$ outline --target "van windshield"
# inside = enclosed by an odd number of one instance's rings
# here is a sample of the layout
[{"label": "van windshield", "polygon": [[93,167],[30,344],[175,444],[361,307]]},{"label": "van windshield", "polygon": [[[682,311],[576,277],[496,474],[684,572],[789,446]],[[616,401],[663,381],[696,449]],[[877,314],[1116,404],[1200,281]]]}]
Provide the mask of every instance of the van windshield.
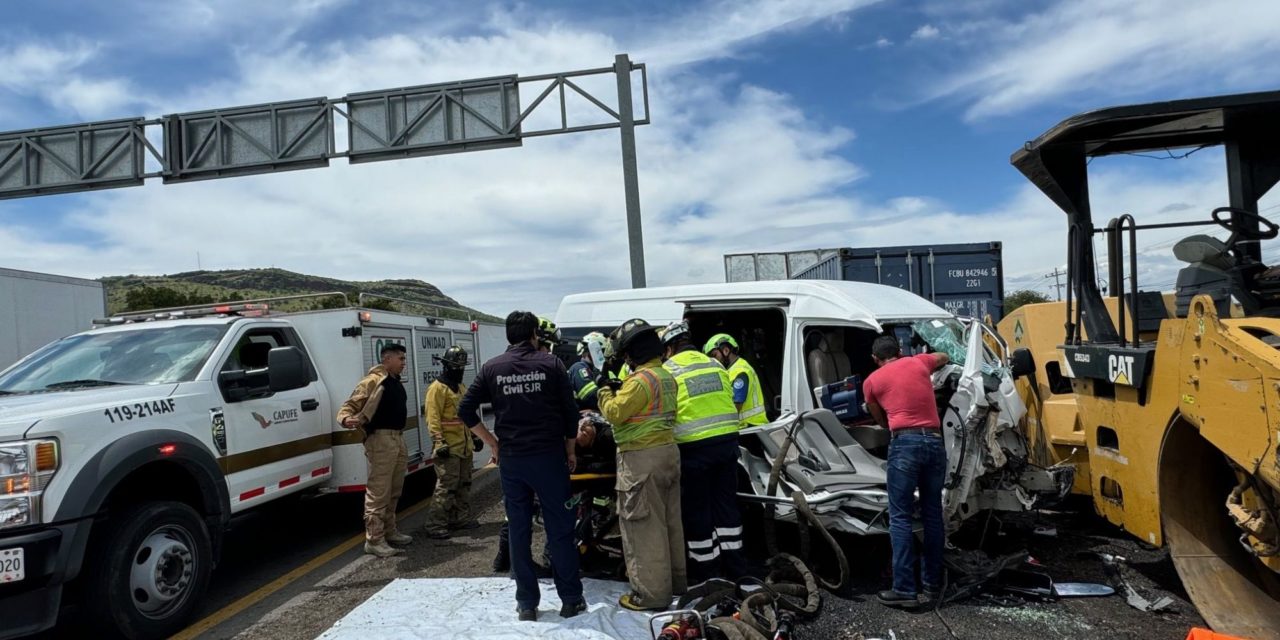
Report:
[{"label": "van windshield", "polygon": [[960,322],[954,319],[929,319],[912,323],[911,328],[917,336],[926,343],[933,351],[945,353],[953,363],[964,366],[967,356],[967,348],[964,327]]},{"label": "van windshield", "polygon": [[226,332],[226,325],[196,325],[74,335],[52,343],[0,374],[0,392],[13,393],[65,390],[101,386],[178,383],[192,380]]}]

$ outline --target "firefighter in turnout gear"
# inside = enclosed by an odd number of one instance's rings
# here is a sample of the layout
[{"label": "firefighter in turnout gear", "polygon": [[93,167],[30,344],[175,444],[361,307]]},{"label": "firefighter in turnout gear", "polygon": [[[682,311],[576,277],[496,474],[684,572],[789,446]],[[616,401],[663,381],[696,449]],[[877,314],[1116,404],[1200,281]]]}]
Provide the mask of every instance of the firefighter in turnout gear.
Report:
[{"label": "firefighter in turnout gear", "polygon": [[695,584],[713,578],[739,579],[747,570],[743,546],[743,530],[737,495],[739,413],[733,401],[729,373],[716,361],[698,351],[692,342],[688,325],[684,321],[670,324],[663,332],[662,339],[667,360],[663,366],[675,379],[678,387],[675,438],[680,450],[683,522],[688,550],[690,578]]},{"label": "firefighter in turnout gear", "polygon": [[425,532],[428,537],[436,539],[448,538],[451,530],[474,529],[480,525],[471,518],[469,497],[475,447],[472,435],[457,415],[458,404],[466,389],[461,380],[468,362],[468,354],[461,346],[452,346],[439,358],[442,368],[441,374],[428,388],[424,403],[424,413],[433,444],[434,466],[437,478],[433,499],[426,516]]},{"label": "firefighter in turnout gear", "polygon": [[619,523],[622,535],[626,568],[632,589],[618,601],[622,607],[632,610],[663,610],[669,607],[674,594],[683,593],[687,588],[684,536],[681,522],[680,455],[675,443],[673,428],[676,411],[676,381],[661,365],[662,346],[654,328],[640,318],[624,322],[610,335],[607,349],[610,357],[621,357],[629,363],[632,373],[620,384],[606,373],[600,373],[597,382],[601,414],[614,426],[613,433],[617,448],[616,485]]},{"label": "firefighter in turnout gear", "polygon": [[722,333],[714,336],[705,344],[703,352],[719,361],[727,370],[732,384],[733,400],[739,413],[740,419],[744,427],[767,424],[766,406],[759,378],[753,367],[739,355],[739,345],[733,337],[727,334]]}]

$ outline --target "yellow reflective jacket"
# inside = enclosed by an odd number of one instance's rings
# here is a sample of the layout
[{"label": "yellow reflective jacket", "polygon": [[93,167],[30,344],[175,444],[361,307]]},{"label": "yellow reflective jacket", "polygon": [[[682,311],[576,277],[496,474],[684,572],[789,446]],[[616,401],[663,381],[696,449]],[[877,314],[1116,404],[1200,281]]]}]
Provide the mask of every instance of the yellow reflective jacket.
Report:
[{"label": "yellow reflective jacket", "polygon": [[623,452],[650,448],[674,443],[673,429],[676,412],[676,384],[674,378],[662,368],[659,359],[655,358],[641,366],[630,374],[616,393],[608,387],[603,387],[597,392],[601,414],[613,425],[613,432],[618,451]]},{"label": "yellow reflective jacket", "polygon": [[424,413],[433,444],[432,451],[443,445],[447,445],[452,455],[466,456],[473,454],[473,443],[468,429],[458,417],[458,405],[466,390],[465,385],[459,384],[457,391],[451,390],[449,386],[436,379],[428,388],[424,402]]}]

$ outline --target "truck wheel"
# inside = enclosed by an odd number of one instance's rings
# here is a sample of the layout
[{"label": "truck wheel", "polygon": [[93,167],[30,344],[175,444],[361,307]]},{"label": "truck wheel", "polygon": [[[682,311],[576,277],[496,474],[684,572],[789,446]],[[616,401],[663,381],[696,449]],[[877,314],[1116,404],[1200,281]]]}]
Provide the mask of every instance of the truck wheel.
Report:
[{"label": "truck wheel", "polygon": [[213,561],[210,537],[203,521],[195,510],[184,503],[165,501],[140,504],[112,517],[107,532],[100,545],[88,588],[87,606],[99,628],[113,630],[120,636],[132,639],[165,638],[181,629],[188,617],[198,605],[207,586]]}]

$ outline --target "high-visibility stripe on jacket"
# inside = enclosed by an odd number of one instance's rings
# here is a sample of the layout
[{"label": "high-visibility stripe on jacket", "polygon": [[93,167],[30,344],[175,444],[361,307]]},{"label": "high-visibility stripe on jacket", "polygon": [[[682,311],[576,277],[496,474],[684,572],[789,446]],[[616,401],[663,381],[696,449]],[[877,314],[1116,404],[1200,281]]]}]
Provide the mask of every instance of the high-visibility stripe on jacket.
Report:
[{"label": "high-visibility stripe on jacket", "polygon": [[766,413],[766,407],[759,379],[755,369],[743,358],[739,357],[728,369],[729,379],[735,380],[744,373],[747,377],[748,394],[739,414],[743,426],[763,425],[769,422]]},{"label": "high-visibility stripe on jacket", "polygon": [[600,401],[602,414],[614,424],[613,434],[619,452],[639,450],[674,443],[673,428],[676,415],[676,380],[655,361],[630,374],[616,395],[607,388],[600,389]]},{"label": "high-visibility stripe on jacket", "polygon": [[688,443],[718,436],[736,433],[740,427],[740,420],[731,393],[729,375],[719,363],[707,356],[694,350],[687,350],[676,354],[662,366],[675,378],[677,385],[677,410],[675,432],[676,443]]}]

